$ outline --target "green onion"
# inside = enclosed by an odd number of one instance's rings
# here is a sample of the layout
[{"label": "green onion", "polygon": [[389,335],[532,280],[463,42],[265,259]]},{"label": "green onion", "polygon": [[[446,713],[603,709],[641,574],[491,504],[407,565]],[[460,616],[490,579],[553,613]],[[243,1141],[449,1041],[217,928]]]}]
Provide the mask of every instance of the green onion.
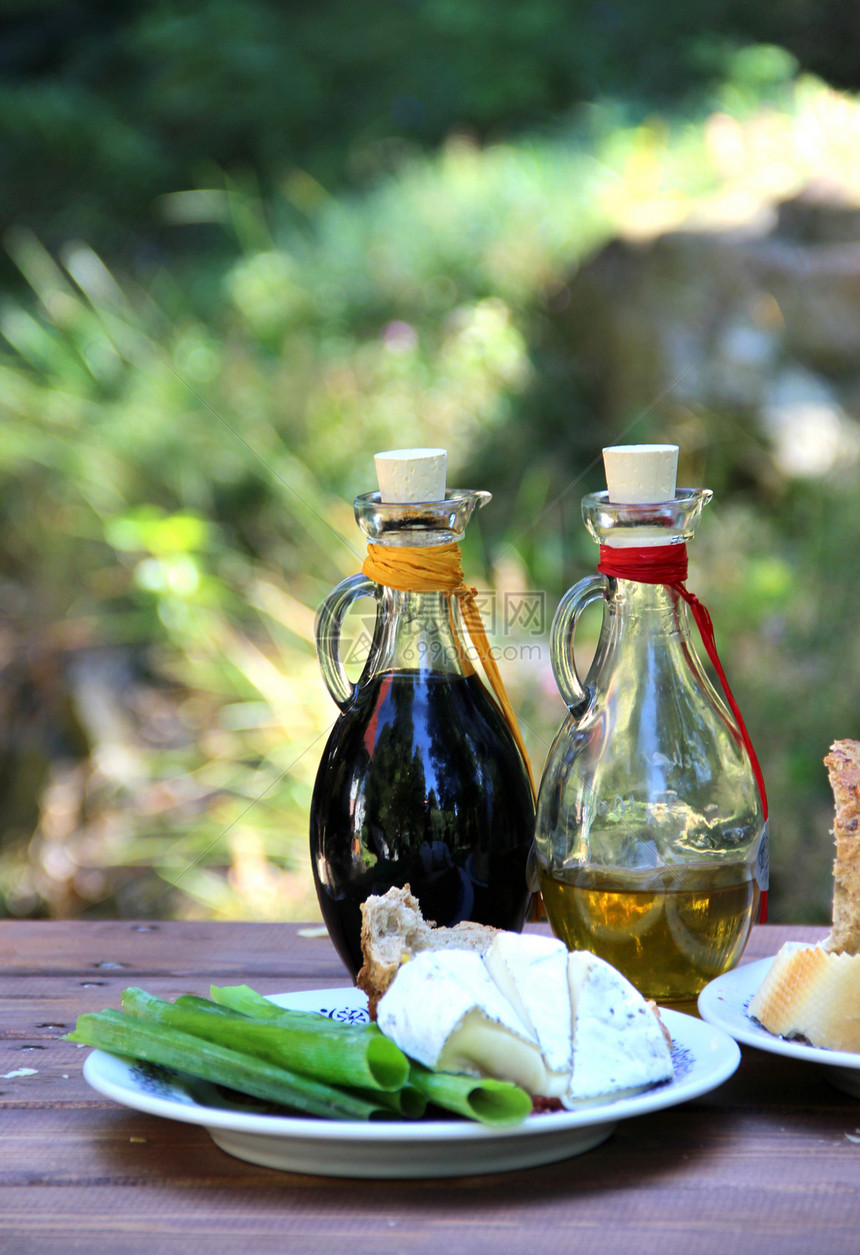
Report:
[{"label": "green onion", "polygon": [[409,1061],[396,1045],[380,1033],[333,1023],[323,1016],[300,1014],[290,1019],[282,1012],[278,1019],[267,1022],[224,1013],[216,1007],[203,1009],[165,1001],[132,986],[123,992],[122,1004],[125,1011],[143,1020],[168,1025],[178,1030],[258,1057],[297,1073],[337,1085],[395,1091],[402,1088],[409,1078]]},{"label": "green onion", "polygon": [[409,1082],[424,1095],[428,1102],[492,1126],[505,1126],[519,1123],[532,1112],[533,1105],[530,1094],[512,1083],[491,1078],[477,1078],[451,1073],[435,1072],[413,1062]]},{"label": "green onion", "polygon": [[[315,1012],[303,1012],[282,1008],[247,985],[224,987],[210,986],[210,997],[216,1003],[232,1010],[260,1020],[278,1020],[287,1017],[295,1021],[299,1017],[309,1020],[326,1019]],[[362,1027],[366,1030],[372,1026],[368,1024],[349,1027]]]},{"label": "green onion", "polygon": [[219,987],[212,985],[210,989],[210,998],[218,1005],[257,1019],[289,1022],[329,1020],[329,1022],[341,1025],[355,1031],[375,1035],[381,1032],[375,1023],[355,1021],[346,1022],[333,1020],[317,1011],[304,1011],[280,1006],[246,985]]},{"label": "green onion", "polygon": [[306,1115],[349,1120],[368,1120],[392,1115],[390,1107],[274,1065],[262,1060],[165,1025],[147,1022],[114,1010],[79,1015],[76,1027],[65,1039],[86,1044],[114,1053],[166,1067],[285,1106]]},{"label": "green onion", "polygon": [[219,1015],[226,1018],[244,1018],[240,1012],[234,1011],[211,1000],[195,995],[180,995],[175,1000],[175,1005]]},{"label": "green onion", "polygon": [[428,1100],[418,1088],[410,1083],[395,1091],[388,1091],[356,1089],[351,1092],[379,1105],[383,1105],[396,1115],[404,1119],[412,1120],[421,1118],[426,1112]]},{"label": "green onion", "polygon": [[216,1003],[237,1012],[259,1019],[277,1019],[283,1009],[247,985],[220,987],[212,985],[210,989],[210,997]]},{"label": "green onion", "polygon": [[120,1055],[149,1062],[308,1115],[339,1119],[420,1118],[430,1104],[495,1127],[518,1124],[532,1112],[532,1100],[524,1090],[508,1082],[433,1071],[408,1059],[374,1024],[343,1025],[317,1013],[282,1009],[247,986],[212,988],[212,1000],[183,994],[173,1004],[132,986],[122,994],[123,1010],[82,1015],[66,1040],[81,1042]]}]

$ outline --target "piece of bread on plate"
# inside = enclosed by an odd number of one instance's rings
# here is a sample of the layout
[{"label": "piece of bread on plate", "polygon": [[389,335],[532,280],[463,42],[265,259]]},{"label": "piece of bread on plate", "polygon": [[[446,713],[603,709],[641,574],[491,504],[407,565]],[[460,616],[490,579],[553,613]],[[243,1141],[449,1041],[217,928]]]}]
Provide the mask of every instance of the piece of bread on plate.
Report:
[{"label": "piece of bread on plate", "polygon": [[835,809],[833,833],[836,849],[833,872],[834,882],[831,932],[823,944],[827,951],[856,955],[860,950],[860,742],[844,740],[834,743],[828,756],[824,759],[834,797]]},{"label": "piece of bread on plate", "polygon": [[483,956],[500,930],[467,920],[452,927],[438,927],[423,918],[418,901],[407,884],[404,888],[393,888],[383,895],[372,895],[361,905],[362,919],[361,943],[364,962],[356,977],[356,984],[367,996],[371,1018],[376,1019],[376,1007],[402,963],[421,951],[451,949],[474,951]]}]

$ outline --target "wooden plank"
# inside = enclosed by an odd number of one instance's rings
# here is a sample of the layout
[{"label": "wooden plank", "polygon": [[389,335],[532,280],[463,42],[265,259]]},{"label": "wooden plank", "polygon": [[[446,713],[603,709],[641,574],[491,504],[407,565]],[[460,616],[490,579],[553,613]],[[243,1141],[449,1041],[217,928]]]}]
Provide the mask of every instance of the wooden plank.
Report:
[{"label": "wooden plank", "polygon": [[143,923],[124,921],[28,921],[0,920],[0,969],[4,976],[24,978],[29,976],[74,973],[94,982],[119,978],[129,985],[140,977],[164,973],[192,976],[202,972],[218,978],[230,979],[270,977],[284,981],[311,977],[337,986],[350,981],[327,936],[302,937],[296,925],[199,922]]},{"label": "wooden plank", "polygon": [[[845,1255],[856,1248],[857,1192],[787,1181],[708,1180],[711,1160],[701,1161],[697,1177],[677,1175],[677,1160],[669,1158],[663,1168],[631,1176],[624,1148],[608,1147],[562,1165],[501,1178],[469,1178],[447,1183],[336,1182],[280,1175],[266,1180],[262,1169],[240,1181],[206,1174],[207,1162],[193,1184],[163,1188],[139,1179],[61,1189],[27,1186],[7,1190],[0,1227],[10,1250],[53,1250],[65,1236],[66,1245],[106,1251],[259,1251],[276,1240],[281,1251],[366,1251],[496,1255],[500,1252],[630,1252],[649,1255],[683,1250],[690,1255],[753,1255],[777,1250],[788,1255]],[[601,1161],[600,1181],[581,1167]]]}]

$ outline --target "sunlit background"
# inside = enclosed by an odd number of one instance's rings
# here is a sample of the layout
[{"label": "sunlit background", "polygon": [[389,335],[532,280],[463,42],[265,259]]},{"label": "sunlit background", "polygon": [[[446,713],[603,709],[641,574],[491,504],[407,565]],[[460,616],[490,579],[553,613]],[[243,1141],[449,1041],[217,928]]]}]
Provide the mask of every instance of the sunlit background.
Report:
[{"label": "sunlit background", "polygon": [[449,484],[491,489],[495,499],[472,523],[464,557],[470,579],[492,595],[538,590],[547,600],[544,624],[495,625],[504,675],[538,773],[564,710],[547,661],[546,628],[559,596],[597,561],[578,512],[581,495],[602,486],[602,444],[667,439],[681,445],[680,482],[716,490],[691,551],[690,585],[712,610],[724,663],[763,764],[771,808],[771,919],[817,923],[830,919],[832,802],[821,760],[835,738],[860,737],[860,99],[860,11],[801,0],[771,4],[453,0],[183,0],[177,3],[20,2],[3,6],[0,53],[0,914],[315,919],[306,821],[317,764],[336,710],[320,679],[312,640],[315,607],[363,558],[350,501],[374,486],[372,453],[395,445],[434,444],[449,449]]}]

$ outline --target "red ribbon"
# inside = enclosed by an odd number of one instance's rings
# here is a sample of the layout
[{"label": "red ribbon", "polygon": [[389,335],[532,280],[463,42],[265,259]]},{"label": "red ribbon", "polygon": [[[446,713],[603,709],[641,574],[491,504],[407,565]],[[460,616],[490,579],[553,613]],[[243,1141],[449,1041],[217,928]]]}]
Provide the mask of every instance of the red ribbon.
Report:
[{"label": "red ribbon", "polygon": [[[739,708],[734,698],[718,655],[712,621],[709,612],[694,594],[690,593],[685,584],[688,572],[687,544],[679,543],[670,545],[622,548],[601,544],[598,571],[609,577],[650,584],[662,584],[676,592],[690,607],[709,658],[720,680],[729,706],[735,718],[742,742],[747,752],[760,796],[765,822],[768,815],[767,799],[762,772],[748,732]],[[767,917],[767,891],[762,891],[759,922],[764,923]]]}]

